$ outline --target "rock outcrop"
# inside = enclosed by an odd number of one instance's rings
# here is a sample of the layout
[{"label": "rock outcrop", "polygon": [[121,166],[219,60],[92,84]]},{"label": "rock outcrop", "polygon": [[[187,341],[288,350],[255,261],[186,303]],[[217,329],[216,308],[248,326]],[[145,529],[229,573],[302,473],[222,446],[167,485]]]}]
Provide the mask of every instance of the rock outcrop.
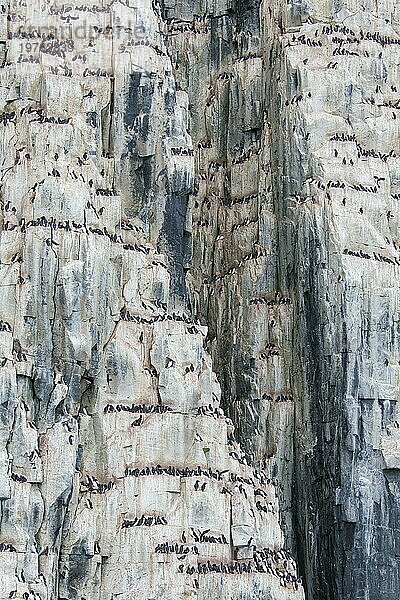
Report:
[{"label": "rock outcrop", "polygon": [[399,9],[394,0],[357,2],[198,2],[108,0],[12,2],[0,9],[1,197],[0,420],[0,598],[51,599],[246,600],[397,599],[400,591],[398,526],[400,472],[399,393],[399,118],[398,111]]},{"label": "rock outcrop", "polygon": [[[277,486],[287,542],[299,559],[309,598],[396,598],[399,592],[397,516],[398,512],[398,472],[399,326],[399,114],[398,76],[399,36],[398,6],[391,2],[286,3],[266,2],[261,5],[239,4],[233,14],[219,6],[208,32],[183,44],[178,38],[170,36],[181,84],[193,101],[191,132],[198,145],[198,187],[195,191],[193,228],[194,244],[193,294],[195,311],[209,327],[208,345],[222,388],[222,406],[238,428],[241,441],[252,464],[268,465]],[[205,89],[203,71],[207,50],[210,54],[208,77],[209,87]]]},{"label": "rock outcrop", "polygon": [[192,141],[188,131],[188,94],[177,87],[164,38],[162,19],[158,8],[146,2],[138,10],[120,2],[89,3],[85,6],[35,3],[7,7],[3,12],[2,43],[4,64],[1,75],[2,111],[2,206],[1,261],[2,279],[1,330],[1,477],[0,598],[218,598],[304,598],[294,561],[284,546],[276,495],[269,475],[248,464],[234,436],[234,428],[220,408],[220,388],[203,344],[207,329],[190,315],[185,275],[191,251],[186,221],[195,172]]}]

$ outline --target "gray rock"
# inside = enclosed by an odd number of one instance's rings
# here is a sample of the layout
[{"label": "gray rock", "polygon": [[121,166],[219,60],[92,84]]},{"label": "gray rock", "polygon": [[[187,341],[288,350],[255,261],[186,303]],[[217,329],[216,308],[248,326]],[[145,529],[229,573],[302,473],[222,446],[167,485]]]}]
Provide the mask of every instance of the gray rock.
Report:
[{"label": "gray rock", "polygon": [[144,2],[134,7],[130,2],[89,0],[83,5],[14,2],[0,11],[1,195],[0,420],[0,598],[129,599],[323,600],[397,600],[399,593],[399,376],[399,148],[396,67],[399,62],[399,10],[394,0],[376,3],[336,2]]}]

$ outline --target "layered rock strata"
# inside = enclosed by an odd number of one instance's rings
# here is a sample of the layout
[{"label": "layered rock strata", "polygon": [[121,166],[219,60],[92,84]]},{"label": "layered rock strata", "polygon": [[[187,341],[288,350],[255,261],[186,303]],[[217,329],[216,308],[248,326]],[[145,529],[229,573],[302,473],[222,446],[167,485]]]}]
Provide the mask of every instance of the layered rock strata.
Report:
[{"label": "layered rock strata", "polygon": [[267,473],[249,466],[235,438],[233,425],[220,408],[220,388],[203,345],[206,329],[190,313],[185,273],[190,255],[190,237],[186,222],[189,194],[193,190],[194,158],[188,127],[188,95],[177,87],[164,39],[163,24],[158,7],[145,2],[136,8],[121,2],[70,5],[54,2],[9,3],[2,11],[1,44],[3,60],[1,75],[1,190],[2,210],[1,255],[1,321],[0,598],[179,598],[302,599],[304,595],[294,562],[284,545],[275,490]]},{"label": "layered rock strata", "polygon": [[304,596],[291,554],[297,557],[309,599],[398,599],[399,395],[399,139],[398,120],[399,9],[395,2],[231,2],[156,3],[89,0],[84,4],[10,1],[0,9],[1,95],[1,329],[0,572],[1,597],[125,598],[300,598]]},{"label": "layered rock strata", "polygon": [[399,589],[397,516],[398,512],[399,284],[399,97],[398,93],[399,33],[399,8],[394,2],[321,2],[292,2],[238,3],[232,12],[229,5],[215,4],[209,19],[194,31],[200,8],[196,3],[186,20],[193,20],[193,28],[177,23],[180,7],[165,4],[165,19],[171,19],[169,43],[176,67],[176,77],[192,102],[191,134],[197,145],[197,185],[193,199],[193,309],[209,326],[208,344],[222,388],[222,405],[236,425],[250,462],[268,468],[278,487],[282,520],[290,548],[295,549],[305,576],[308,598],[397,598]]}]

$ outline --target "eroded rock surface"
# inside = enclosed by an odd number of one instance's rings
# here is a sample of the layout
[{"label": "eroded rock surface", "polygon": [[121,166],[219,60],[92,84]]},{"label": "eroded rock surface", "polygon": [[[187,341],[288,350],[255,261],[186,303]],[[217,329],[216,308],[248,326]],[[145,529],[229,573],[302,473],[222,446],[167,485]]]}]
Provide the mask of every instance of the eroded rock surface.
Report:
[{"label": "eroded rock surface", "polygon": [[280,600],[305,598],[294,557],[296,556],[308,599],[398,599],[399,428],[399,149],[398,120],[399,9],[395,2],[234,2],[145,2],[88,0],[84,3],[33,0],[3,4],[0,11],[1,195],[2,210],[0,335],[1,385],[0,424],[0,598],[131,599]]},{"label": "eroded rock surface", "polygon": [[[181,87],[189,90],[192,139],[197,141],[198,171],[193,206],[194,265],[192,295],[196,313],[209,325],[208,345],[222,388],[222,405],[240,431],[240,439],[252,464],[267,466],[278,487],[282,521],[289,547],[296,549],[310,598],[396,598],[399,593],[398,550],[398,497],[399,301],[399,76],[399,7],[393,2],[309,2],[290,2],[239,3],[231,13],[228,6],[216,6],[206,29],[182,43],[172,22],[169,41]],[[208,87],[204,86],[204,56],[208,56]],[[166,7],[166,16],[178,17],[179,9]]]},{"label": "eroded rock surface", "polygon": [[220,408],[220,388],[203,344],[207,329],[190,315],[185,275],[191,251],[188,218],[189,194],[193,191],[194,157],[188,127],[188,92],[178,89],[165,43],[164,26],[159,9],[146,2],[135,8],[120,2],[67,5],[60,2],[19,4],[15,1],[2,11],[1,134],[2,231],[1,236],[1,471],[0,598],[135,599],[220,598],[304,598],[295,563],[284,547],[276,493],[268,474],[249,466],[234,436],[234,427]]}]

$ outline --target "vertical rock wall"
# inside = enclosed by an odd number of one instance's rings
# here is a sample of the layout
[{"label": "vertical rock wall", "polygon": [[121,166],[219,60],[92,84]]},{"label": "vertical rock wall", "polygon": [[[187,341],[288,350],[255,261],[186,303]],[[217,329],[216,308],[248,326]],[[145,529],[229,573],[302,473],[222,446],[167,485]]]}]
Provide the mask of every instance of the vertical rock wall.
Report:
[{"label": "vertical rock wall", "polygon": [[233,598],[243,600],[305,598],[295,563],[284,547],[276,493],[268,474],[248,464],[234,436],[234,427],[220,407],[220,388],[203,345],[207,330],[191,313],[186,276],[191,250],[188,205],[194,182],[194,153],[189,132],[189,95],[176,85],[159,9],[150,3],[90,2],[84,5],[34,1],[1,6],[1,200],[2,204],[1,257],[0,552],[0,598],[133,599]]},{"label": "vertical rock wall", "polygon": [[185,599],[270,600],[305,597],[291,554],[297,557],[308,599],[398,599],[399,397],[399,137],[398,122],[399,9],[394,1],[328,2],[145,2],[87,0],[83,3],[4,2],[0,9],[1,95],[1,301],[0,597]]},{"label": "vertical rock wall", "polygon": [[[399,287],[399,129],[398,62],[399,54],[398,7],[392,2],[272,3],[259,6],[239,3],[233,7],[216,6],[200,32],[187,32],[184,25],[171,22],[169,43],[176,58],[176,78],[189,92],[192,136],[197,140],[197,185],[193,199],[194,274],[193,293],[196,311],[209,324],[208,344],[222,388],[222,404],[238,429],[249,460],[268,469],[278,486],[282,521],[289,546],[295,550],[306,578],[308,598],[396,598],[398,594],[398,452],[399,344],[398,335]],[[204,57],[211,56],[204,78]]]},{"label": "vertical rock wall", "polygon": [[[398,446],[399,352],[399,216],[398,203],[399,181],[398,68],[399,52],[398,7],[393,3],[340,3],[333,5],[301,4],[282,14],[283,32],[275,47],[284,60],[275,64],[277,78],[285,82],[274,99],[276,143],[277,159],[283,166],[283,179],[276,183],[283,247],[292,247],[291,262],[284,251],[280,260],[294,294],[297,329],[293,338],[295,379],[296,396],[301,399],[296,414],[294,500],[299,539],[308,539],[297,555],[304,565],[310,597],[351,598],[397,598],[399,589],[397,516],[398,508],[398,463],[392,451]],[[282,144],[282,131],[292,142]]]}]

